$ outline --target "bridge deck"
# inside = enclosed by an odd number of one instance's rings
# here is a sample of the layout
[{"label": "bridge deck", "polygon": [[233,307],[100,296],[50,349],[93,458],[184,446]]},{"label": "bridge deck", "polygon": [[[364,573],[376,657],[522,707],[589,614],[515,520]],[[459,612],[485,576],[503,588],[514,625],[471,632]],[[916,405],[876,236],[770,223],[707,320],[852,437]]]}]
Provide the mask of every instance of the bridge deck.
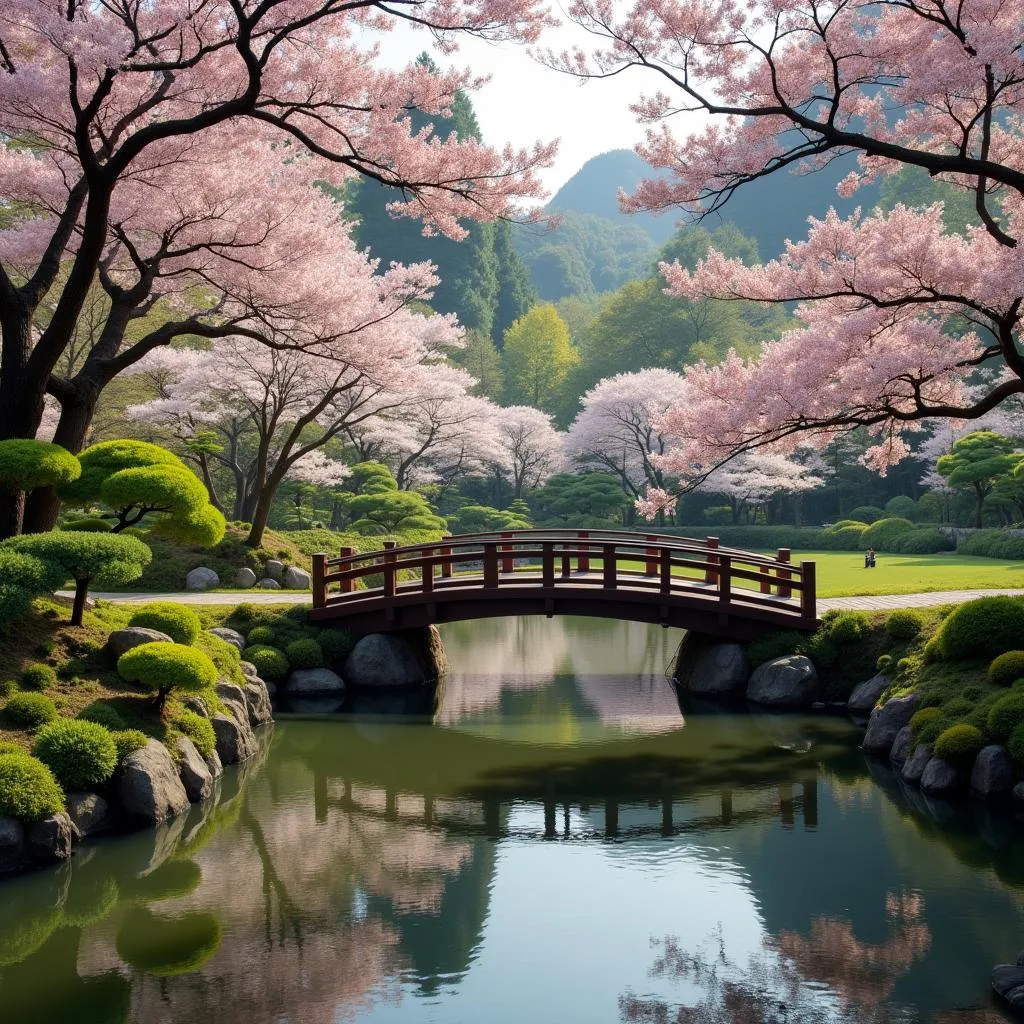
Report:
[{"label": "bridge deck", "polygon": [[325,554],[314,555],[313,620],[334,620],[355,633],[382,632],[437,623],[503,615],[562,614],[617,618],[679,626],[720,635],[748,637],[776,628],[812,629],[817,625],[813,561],[794,565],[784,548],[774,557],[720,547],[715,538],[699,540],[615,531],[556,531],[546,530],[450,537],[439,543],[400,548],[387,544],[379,551],[359,554],[347,548],[334,560]]}]

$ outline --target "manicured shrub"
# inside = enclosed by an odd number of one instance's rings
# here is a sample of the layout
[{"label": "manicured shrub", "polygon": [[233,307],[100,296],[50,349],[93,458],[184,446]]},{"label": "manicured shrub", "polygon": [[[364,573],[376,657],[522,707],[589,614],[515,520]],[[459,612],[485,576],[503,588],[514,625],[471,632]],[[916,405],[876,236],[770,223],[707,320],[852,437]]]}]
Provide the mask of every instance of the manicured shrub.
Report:
[{"label": "manicured shrub", "polygon": [[92,517],[74,519],[63,523],[59,528],[64,531],[75,532],[108,533],[112,530],[112,523],[106,519]]},{"label": "manicured shrub", "polygon": [[148,743],[148,736],[139,730],[133,729],[121,729],[110,733],[117,751],[117,763],[119,764],[133,752],[142,748]]},{"label": "manicured shrub", "polygon": [[872,547],[882,551],[893,551],[898,540],[901,536],[914,530],[914,525],[908,520],[900,518],[885,518],[874,521],[863,534],[861,538],[861,546],[865,548]]},{"label": "manicured shrub", "polygon": [[944,698],[942,694],[933,690],[922,695],[919,701],[919,709],[934,707],[938,707],[943,704]]},{"label": "manicured shrub", "polygon": [[983,597],[960,605],[944,620],[936,636],[941,653],[946,659],[955,660],[993,656],[1016,648],[1024,634],[1024,603],[1007,596]]},{"label": "manicured shrub", "polygon": [[289,663],[285,654],[277,648],[264,645],[257,645],[253,647],[247,647],[245,653],[246,660],[254,665],[260,678],[268,681],[277,682],[282,680],[287,676],[289,669]]},{"label": "manicured shrub", "polygon": [[77,717],[82,720],[91,721],[112,731],[122,730],[126,728],[126,724],[120,713],[111,705],[103,701],[95,701],[80,712]]},{"label": "manicured shrub", "polygon": [[24,751],[0,754],[0,816],[9,816],[27,822],[40,821],[62,810],[64,806],[63,793],[51,770],[44,764]]},{"label": "manicured shrub", "polygon": [[51,666],[44,664],[34,664],[25,669],[21,678],[21,685],[24,690],[42,691],[57,685],[57,674]]},{"label": "manicured shrub", "polygon": [[129,625],[157,630],[166,634],[177,644],[190,645],[194,643],[202,628],[199,617],[191,608],[171,602],[156,602],[144,606],[134,613],[129,621]]},{"label": "manicured shrub", "polygon": [[937,633],[927,640],[922,650],[922,659],[925,664],[930,664],[942,660],[942,650],[938,635]]},{"label": "manicured shrub", "polygon": [[938,737],[949,725],[948,720],[941,716],[926,723],[916,734],[916,740],[918,744],[934,744]]},{"label": "manicured shrub", "polygon": [[321,667],[324,663],[324,657],[321,645],[315,640],[306,638],[295,640],[285,648],[285,654],[291,667],[303,669]]},{"label": "manicured shrub", "polygon": [[884,518],[885,514],[885,510],[877,506],[869,505],[855,507],[848,515],[849,520],[871,524]]},{"label": "manicured shrub", "polygon": [[857,612],[842,612],[827,623],[828,637],[835,644],[846,644],[856,642],[867,635],[870,627],[867,617]]},{"label": "manicured shrub", "polygon": [[1005,530],[990,529],[977,531],[965,537],[959,547],[960,553],[978,556],[1019,560],[1024,558],[1024,536],[1008,534]]},{"label": "manicured shrub", "polygon": [[922,728],[926,725],[932,722],[937,721],[942,718],[942,710],[938,707],[926,707],[916,711],[909,721],[909,725],[913,734],[918,736]]},{"label": "manicured shrub", "polygon": [[63,719],[49,724],[40,730],[33,747],[33,754],[49,767],[65,790],[85,789],[103,782],[110,778],[118,764],[118,751],[110,732],[96,723],[78,719]]},{"label": "manicured shrub", "polygon": [[995,739],[1003,740],[1010,736],[1019,724],[1024,723],[1024,692],[1011,692],[998,699],[989,709],[986,722],[987,727]]},{"label": "manicured shrub", "polygon": [[316,639],[321,648],[324,658],[327,663],[341,662],[350,654],[356,643],[356,639],[352,633],[342,629],[326,629],[318,631]]},{"label": "manicured shrub", "polygon": [[1024,721],[1015,727],[1006,745],[1008,751],[1015,763],[1019,766],[1024,765]]},{"label": "manicured shrub", "polygon": [[864,523],[856,523],[839,527],[833,527],[825,532],[822,546],[829,550],[859,550],[862,546],[861,539],[867,527]]},{"label": "manicured shrub", "polygon": [[202,631],[198,636],[194,645],[196,649],[207,655],[214,664],[219,674],[237,685],[244,685],[244,678],[239,667],[241,659],[241,655],[236,647],[219,637],[207,631]]},{"label": "manicured shrub", "polygon": [[885,509],[885,513],[891,517],[899,517],[914,521],[918,518],[919,514],[918,504],[914,499],[904,495],[900,495],[893,498],[886,502]]},{"label": "manicured shrub", "polygon": [[881,674],[888,674],[892,669],[894,659],[891,655],[883,654],[876,661],[876,671]]},{"label": "manicured shrub", "polygon": [[778,631],[766,635],[752,642],[746,650],[752,667],[756,667],[769,661],[794,654],[806,641],[804,634],[794,631]]},{"label": "manicured shrub", "polygon": [[118,672],[126,681],[138,683],[155,692],[161,704],[170,692],[175,689],[190,692],[197,692],[209,688],[216,682],[218,674],[213,661],[203,652],[194,648],[159,641],[139,645],[121,656],[117,665]]},{"label": "manicured shrub", "polygon": [[886,633],[892,638],[898,640],[909,640],[919,635],[923,627],[923,619],[918,613],[909,609],[901,609],[891,613],[885,623]]},{"label": "manicured shrub", "polygon": [[950,761],[963,761],[974,757],[984,744],[983,736],[980,730],[974,726],[964,723],[958,723],[947,728],[937,737],[934,747],[934,755]]},{"label": "manicured shrub", "polygon": [[0,755],[6,754],[17,753],[28,754],[24,747],[12,741],[0,741]]},{"label": "manicured shrub", "polygon": [[839,649],[829,636],[817,633],[811,637],[799,648],[798,653],[802,654],[809,658],[817,668],[826,669],[833,667],[838,661],[840,657]]},{"label": "manicured shrub", "polygon": [[235,626],[244,631],[245,627],[259,620],[262,614],[260,607],[251,602],[243,602],[236,606],[236,607],[229,617],[229,621],[233,622]]},{"label": "manicured shrub", "polygon": [[10,697],[18,691],[18,685],[16,681],[12,679],[8,679],[6,680],[0,681],[0,700],[5,700]]},{"label": "manicured shrub", "polygon": [[3,716],[10,724],[22,728],[37,728],[55,720],[57,716],[57,709],[50,698],[40,693],[19,693],[10,698],[3,709]]},{"label": "manicured shrub", "polygon": [[1024,677],[1024,651],[1018,650],[1010,650],[996,657],[989,666],[987,675],[989,681],[992,685],[1005,686],[1010,686],[1016,679]]},{"label": "manicured shrub", "polygon": [[216,743],[216,736],[212,725],[210,721],[190,709],[183,707],[175,711],[171,719],[171,726],[192,741],[195,746],[204,757],[208,757],[214,750]]},{"label": "manicured shrub", "polygon": [[246,639],[248,645],[270,645],[274,643],[276,638],[273,629],[265,625],[261,625],[252,628],[247,635]]},{"label": "manicured shrub", "polygon": [[953,551],[956,547],[955,540],[936,528],[916,528],[897,537],[891,550],[897,553],[910,554],[932,554],[945,551]]}]

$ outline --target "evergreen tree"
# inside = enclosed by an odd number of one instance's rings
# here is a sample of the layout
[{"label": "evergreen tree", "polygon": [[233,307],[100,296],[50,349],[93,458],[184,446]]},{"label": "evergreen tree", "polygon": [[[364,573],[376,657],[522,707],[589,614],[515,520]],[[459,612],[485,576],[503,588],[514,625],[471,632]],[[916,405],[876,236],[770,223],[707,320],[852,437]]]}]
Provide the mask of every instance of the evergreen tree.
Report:
[{"label": "evergreen tree", "polygon": [[537,301],[536,293],[531,282],[528,269],[514,249],[511,227],[507,222],[499,222],[493,226],[493,238],[498,280],[497,302],[494,311],[493,336],[499,346],[503,341],[504,335],[512,323],[524,316]]}]

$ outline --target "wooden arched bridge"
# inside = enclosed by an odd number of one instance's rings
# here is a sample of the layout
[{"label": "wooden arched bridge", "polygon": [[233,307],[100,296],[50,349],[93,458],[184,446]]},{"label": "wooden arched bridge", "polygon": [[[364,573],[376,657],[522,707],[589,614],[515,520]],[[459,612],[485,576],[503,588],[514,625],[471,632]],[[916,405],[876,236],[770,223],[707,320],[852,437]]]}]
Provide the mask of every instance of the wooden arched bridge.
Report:
[{"label": "wooden arched bridge", "polygon": [[789,549],[780,549],[775,557],[720,546],[716,537],[697,539],[624,531],[524,530],[448,537],[439,542],[403,547],[386,542],[381,550],[362,553],[344,547],[337,558],[320,553],[313,556],[313,620],[332,621],[357,634],[394,631],[449,621],[532,614],[604,617],[681,627],[709,634],[749,639],[771,629],[813,630],[816,626],[815,562],[792,563]]}]

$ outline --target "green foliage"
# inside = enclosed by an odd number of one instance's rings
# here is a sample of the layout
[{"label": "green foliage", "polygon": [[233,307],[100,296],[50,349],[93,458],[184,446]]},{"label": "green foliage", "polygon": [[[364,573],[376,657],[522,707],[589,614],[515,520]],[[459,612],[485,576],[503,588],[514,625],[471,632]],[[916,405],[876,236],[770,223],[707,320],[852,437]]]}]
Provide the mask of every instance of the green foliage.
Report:
[{"label": "green foliage", "polygon": [[216,737],[212,724],[208,719],[185,707],[176,707],[170,719],[172,727],[192,741],[201,754],[205,757],[210,757],[216,745]]},{"label": "green foliage", "polygon": [[112,529],[112,525],[110,521],[101,518],[93,517],[86,517],[69,520],[63,523],[60,527],[61,530],[68,532],[80,532],[109,533]]},{"label": "green foliage", "polygon": [[827,669],[833,667],[839,661],[840,655],[839,647],[828,634],[823,631],[818,631],[803,643],[799,649],[799,653],[811,659],[815,666],[820,669]]},{"label": "green foliage", "polygon": [[619,525],[626,498],[617,478],[608,473],[593,472],[582,474],[557,473],[551,476],[530,496],[536,511],[539,525],[597,527]]},{"label": "green foliage", "polygon": [[964,723],[959,723],[950,726],[941,733],[935,741],[934,750],[935,755],[950,761],[962,761],[975,756],[984,744],[983,735],[977,727]]},{"label": "green foliage", "polygon": [[471,504],[462,506],[454,512],[447,515],[449,529],[456,533],[465,534],[506,531],[531,528],[532,524],[528,517],[510,510],[501,510],[488,506]]},{"label": "green foliage", "polygon": [[315,640],[307,638],[302,638],[289,643],[285,649],[286,658],[292,668],[305,669],[321,667],[324,663],[324,655],[320,644]]},{"label": "green foliage", "polygon": [[200,650],[162,641],[141,644],[123,654],[118,660],[117,671],[125,681],[137,683],[157,693],[162,698],[173,689],[196,692],[209,688],[216,682],[218,673],[214,662]]},{"label": "green foliage", "polygon": [[988,680],[992,685],[1001,686],[1010,686],[1016,679],[1024,677],[1024,651],[1018,650],[1010,650],[996,657],[989,666],[988,673]]},{"label": "green foliage", "polygon": [[13,551],[0,543],[0,621],[10,621],[30,612],[33,597],[51,591],[62,584],[67,577],[56,578],[61,574],[38,557]]},{"label": "green foliage", "polygon": [[148,742],[148,738],[141,730],[131,729],[119,729],[110,733],[117,752],[117,763],[121,764],[131,753],[144,747]]},{"label": "green foliage", "polygon": [[1019,560],[1024,559],[1024,536],[1012,535],[1003,530],[979,530],[965,537],[960,544],[959,553],[986,557]]},{"label": "green foliage", "polygon": [[42,693],[17,693],[9,699],[3,709],[3,716],[6,721],[19,728],[32,729],[53,721],[57,718],[57,710],[53,701]]},{"label": "green foliage", "polygon": [[508,404],[528,404],[550,413],[557,413],[563,389],[570,372],[580,362],[580,357],[571,340],[568,329],[555,307],[550,304],[535,305],[522,317],[514,322],[504,334],[503,359],[505,371],[505,393]]},{"label": "green foliage", "polygon": [[936,465],[937,471],[946,478],[950,486],[955,489],[973,490],[976,498],[976,526],[981,527],[984,500],[992,490],[997,479],[1009,475],[1020,460],[1020,455],[1014,453],[1015,443],[1010,439],[991,431],[976,431],[958,439],[954,444],[950,453],[939,458]]},{"label": "green foliage", "polygon": [[260,645],[273,644],[275,641],[275,635],[273,630],[268,626],[260,625],[253,628],[248,632],[247,638],[247,644],[252,645]]},{"label": "green foliage", "polygon": [[3,541],[0,549],[34,557],[46,565],[51,579],[58,579],[57,586],[69,579],[88,582],[95,587],[119,588],[137,579],[152,557],[150,549],[136,538],[115,535],[54,531],[50,533],[16,536]]},{"label": "green foliage", "polygon": [[865,505],[856,507],[848,513],[849,520],[860,522],[867,524],[871,524],[885,517],[885,510],[876,506],[870,505]]},{"label": "green foliage", "polygon": [[478,330],[466,331],[464,347],[453,352],[450,358],[454,364],[466,370],[477,382],[471,389],[472,394],[500,401],[504,388],[504,379],[500,354],[496,346],[489,336]]},{"label": "green foliage", "polygon": [[80,476],[82,468],[77,458],[61,446],[52,443],[28,439],[10,439],[0,441],[0,487],[10,490],[31,490],[38,487],[49,486],[57,487],[69,484]]},{"label": "green foliage", "polygon": [[933,554],[942,551],[952,551],[956,548],[955,540],[936,528],[918,528],[897,535],[890,549],[895,553],[908,554]]},{"label": "green foliage", "polygon": [[[862,539],[865,532],[868,528],[866,524],[858,523],[841,525],[837,524],[825,531],[822,538],[821,546],[829,550],[859,550],[863,548]],[[781,546],[793,546],[792,542]]]},{"label": "green foliage", "polygon": [[893,664],[893,656],[886,654],[878,657],[876,661],[876,670],[880,673],[887,674],[891,671]]},{"label": "green foliage", "polygon": [[915,661],[911,658],[900,658],[896,663],[896,668],[897,674],[903,674],[909,672],[915,667]]},{"label": "green foliage", "polygon": [[1024,722],[1024,692],[1018,691],[1012,691],[997,699],[989,708],[986,721],[987,728],[994,738],[1001,741],[1009,737],[1020,724]]},{"label": "green foliage", "polygon": [[337,664],[344,660],[350,654],[356,643],[356,637],[345,629],[329,628],[318,631],[317,638],[326,663],[331,664]]},{"label": "green foliage", "polygon": [[121,715],[113,705],[99,699],[83,709],[78,715],[79,719],[93,722],[102,726],[113,732],[126,729],[126,723]]},{"label": "green foliage", "polygon": [[920,614],[910,609],[900,609],[891,613],[886,620],[885,625],[886,632],[892,639],[904,641],[912,639],[920,634],[925,624]]},{"label": "green foliage", "polygon": [[219,675],[238,685],[244,685],[244,678],[239,667],[242,657],[237,648],[232,644],[210,632],[202,631],[195,640],[194,647],[206,655],[214,664]]},{"label": "green foliage", "polygon": [[137,970],[158,977],[180,976],[198,971],[216,952],[222,940],[222,926],[216,917],[209,913],[189,912],[174,918],[159,917],[146,908],[133,908],[123,919],[116,938],[117,953],[124,962]]},{"label": "green foliage", "polygon": [[946,718],[941,715],[935,719],[930,721],[921,727],[916,736],[917,744],[934,744],[938,737],[948,725]]},{"label": "green foliage", "polygon": [[958,606],[943,622],[936,636],[939,649],[943,657],[949,660],[962,660],[974,657],[989,657],[1015,648],[1024,634],[1024,603],[1007,596],[992,596],[974,600]]},{"label": "green foliage", "polygon": [[174,466],[183,465],[176,455],[158,445],[126,438],[122,438],[91,445],[78,456],[82,472],[76,480],[59,488],[60,497],[69,505],[86,506],[99,501],[103,483],[114,474],[126,469],[159,465]]},{"label": "green foliage", "polygon": [[0,681],[0,700],[5,700],[18,691],[18,685],[16,681],[12,679],[9,679]]},{"label": "green foliage", "polygon": [[48,665],[40,663],[28,666],[21,675],[21,685],[23,689],[28,690],[42,691],[57,686],[57,675],[54,669]]},{"label": "green foliage", "polygon": [[172,538],[184,544],[206,548],[215,546],[223,540],[226,532],[226,521],[224,515],[212,505],[193,506],[179,514],[158,519],[153,525],[152,534]]},{"label": "green foliage", "polygon": [[40,821],[64,809],[63,792],[50,769],[40,761],[24,752],[12,753],[0,753],[0,816],[9,816],[25,822]]},{"label": "green foliage", "polygon": [[943,712],[941,708],[932,706],[921,708],[913,714],[909,722],[910,728],[915,737],[919,737],[924,727],[932,723],[941,721],[943,717]]},{"label": "green foliage", "polygon": [[884,551],[891,551],[902,535],[914,531],[914,526],[909,520],[896,518],[884,518],[875,521],[865,530],[861,537],[861,547],[871,547]]},{"label": "green foliage", "polygon": [[84,789],[100,784],[110,778],[118,764],[118,752],[110,731],[95,723],[79,719],[63,719],[52,722],[41,729],[33,746],[33,754],[49,767],[63,788],[69,791]]},{"label": "green foliage", "polygon": [[286,655],[275,647],[263,645],[257,645],[246,649],[245,654],[247,660],[256,667],[259,677],[267,681],[277,682],[282,680],[287,676],[289,669],[289,663]]},{"label": "green foliage", "polygon": [[767,634],[751,643],[747,648],[747,653],[750,663],[753,668],[778,658],[794,655],[806,640],[804,634],[794,631],[778,631]]},{"label": "green foliage", "polygon": [[1011,734],[1006,746],[1011,757],[1018,767],[1024,765],[1024,721],[1016,726]]},{"label": "green foliage", "polygon": [[870,624],[868,619],[864,614],[855,612],[841,612],[823,623],[824,630],[831,641],[836,644],[848,644],[864,638],[869,632]]},{"label": "green foliage", "polygon": [[914,499],[904,495],[900,495],[893,498],[885,503],[885,516],[906,519],[912,521],[917,521],[919,517],[919,511],[918,504]]},{"label": "green foliage", "polygon": [[153,629],[166,634],[177,644],[190,645],[195,642],[201,630],[201,623],[197,614],[189,607],[171,602],[155,602],[143,606],[130,617],[129,626]]},{"label": "green foliage", "polygon": [[446,519],[434,513],[425,497],[417,491],[404,490],[353,495],[343,499],[342,504],[351,521],[351,528],[359,534],[374,536],[384,536],[403,530],[421,530],[442,533],[447,529]]}]

